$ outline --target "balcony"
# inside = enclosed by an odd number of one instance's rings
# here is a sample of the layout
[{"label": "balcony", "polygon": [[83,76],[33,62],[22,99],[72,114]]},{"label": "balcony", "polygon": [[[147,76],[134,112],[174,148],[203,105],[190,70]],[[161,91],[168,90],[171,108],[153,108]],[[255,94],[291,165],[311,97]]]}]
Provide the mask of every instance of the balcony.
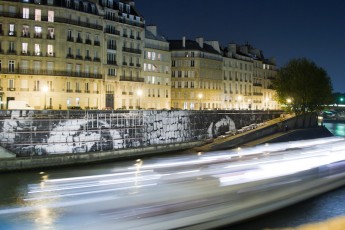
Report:
[{"label": "balcony", "polygon": [[263,93],[255,92],[252,94],[255,96],[263,96]]},{"label": "balcony", "polygon": [[120,36],[120,31],[109,28],[106,28],[105,31],[105,33],[107,33]]},{"label": "balcony", "polygon": [[123,47],[123,51],[126,52],[137,54],[141,54],[143,52],[141,50],[137,49],[130,48],[124,47]]},{"label": "balcony", "polygon": [[135,39],[134,35],[130,35],[131,40],[132,39]]},{"label": "balcony", "polygon": [[17,35],[16,31],[8,31],[8,36],[16,36]]},{"label": "balcony", "polygon": [[127,62],[123,62],[122,64],[123,66],[127,66]]},{"label": "balcony", "polygon": [[22,37],[25,38],[30,38],[30,33],[28,32],[26,32],[22,34]]},{"label": "balcony", "polygon": [[138,64],[137,62],[136,67],[141,67],[141,64]]},{"label": "balcony", "polygon": [[66,92],[69,93],[73,93],[73,90],[71,89],[67,89]]},{"label": "balcony", "polygon": [[94,41],[94,45],[96,46],[100,46],[100,41]]},{"label": "balcony", "polygon": [[109,65],[117,65],[117,61],[108,60],[107,63]]},{"label": "balcony", "polygon": [[67,37],[67,41],[72,42],[74,42],[74,38],[72,37]]},{"label": "balcony", "polygon": [[49,40],[55,40],[55,36],[53,35],[49,35],[49,34],[45,37]]},{"label": "balcony", "polygon": [[134,63],[131,63],[128,65],[133,67],[134,65]]},{"label": "balcony", "polygon": [[94,73],[81,72],[67,71],[69,70],[58,71],[42,69],[9,69],[3,68],[0,70],[0,74],[14,74],[33,75],[42,75],[57,76],[76,77],[83,78],[102,79],[102,74]]},{"label": "balcony", "polygon": [[90,93],[90,90],[85,90],[84,93]]},{"label": "balcony", "polygon": [[42,37],[42,33],[35,33],[34,36],[34,38],[41,39],[42,39],[43,35]]},{"label": "balcony", "polygon": [[18,53],[14,50],[9,50],[8,49],[7,54],[11,55],[15,55]]},{"label": "balcony", "polygon": [[77,37],[76,42],[79,43],[83,43],[83,39],[79,37]]},{"label": "balcony", "polygon": [[83,57],[80,55],[76,55],[76,59],[81,60],[83,60]]},{"label": "balcony", "polygon": [[116,46],[112,45],[108,45],[107,48],[107,49],[112,50],[116,50]]},{"label": "balcony", "polygon": [[92,60],[94,60],[94,62],[100,62],[101,61],[100,58],[96,57]]},{"label": "balcony", "polygon": [[74,91],[77,93],[81,93],[83,91],[79,89],[78,89]]},{"label": "balcony", "polygon": [[144,78],[134,77],[120,76],[120,81],[124,81],[139,82],[144,82]]},{"label": "balcony", "polygon": [[137,40],[141,40],[141,37],[139,36],[136,37]]},{"label": "balcony", "polygon": [[73,59],[74,59],[74,55],[72,54],[67,54],[66,58]]},{"label": "balcony", "polygon": [[28,51],[21,51],[21,55],[26,56],[30,56],[30,52]]},{"label": "balcony", "polygon": [[86,56],[85,59],[85,61],[92,61],[92,58],[90,56]]},{"label": "balcony", "polygon": [[84,22],[79,20],[75,20],[67,18],[61,17],[55,17],[54,19],[55,23],[63,23],[75,25],[85,27],[99,30],[103,30],[103,26],[95,24],[93,24],[89,22]]},{"label": "balcony", "polygon": [[45,56],[50,57],[55,57],[55,53],[54,52],[50,52],[45,54],[47,55]]},{"label": "balcony", "polygon": [[7,88],[7,91],[16,91],[16,88],[15,88],[9,87],[11,88]]}]

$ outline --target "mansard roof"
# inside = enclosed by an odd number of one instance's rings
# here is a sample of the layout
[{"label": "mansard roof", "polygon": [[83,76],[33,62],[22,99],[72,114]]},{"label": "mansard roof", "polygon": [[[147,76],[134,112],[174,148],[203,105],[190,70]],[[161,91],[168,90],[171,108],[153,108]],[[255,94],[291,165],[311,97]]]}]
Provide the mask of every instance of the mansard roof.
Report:
[{"label": "mansard roof", "polygon": [[198,42],[191,40],[187,39],[185,42],[185,47],[183,47],[183,41],[181,40],[168,40],[170,43],[170,49],[171,51],[178,50],[196,50],[220,55],[220,53],[212,47],[212,46],[205,43],[203,43],[203,48],[199,46]]}]

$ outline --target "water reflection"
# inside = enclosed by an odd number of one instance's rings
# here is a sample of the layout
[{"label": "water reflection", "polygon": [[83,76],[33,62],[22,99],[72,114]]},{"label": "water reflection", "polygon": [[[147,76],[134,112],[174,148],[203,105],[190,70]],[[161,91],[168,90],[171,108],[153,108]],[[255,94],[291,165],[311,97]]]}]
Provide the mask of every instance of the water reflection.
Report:
[{"label": "water reflection", "polygon": [[334,134],[332,135],[344,137],[345,135],[345,123],[324,123],[325,127],[331,132]]}]

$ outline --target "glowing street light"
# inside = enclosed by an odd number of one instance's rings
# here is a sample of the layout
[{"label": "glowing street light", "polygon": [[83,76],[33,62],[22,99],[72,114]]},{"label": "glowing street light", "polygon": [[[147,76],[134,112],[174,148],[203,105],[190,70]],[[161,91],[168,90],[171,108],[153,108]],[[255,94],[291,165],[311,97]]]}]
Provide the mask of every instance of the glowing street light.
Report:
[{"label": "glowing street light", "polygon": [[43,89],[42,89],[45,95],[44,96],[44,110],[48,109],[47,108],[46,103],[46,99],[47,93],[49,90],[50,89],[46,86],[44,86]]},{"label": "glowing street light", "polygon": [[138,98],[139,96],[138,103],[139,101],[138,105],[140,111],[140,100],[142,96],[143,92],[141,89],[138,89],[137,92]]},{"label": "glowing street light", "polygon": [[199,104],[199,110],[203,109],[202,108],[201,100],[203,97],[204,96],[200,93],[198,94]]},{"label": "glowing street light", "polygon": [[289,98],[286,100],[287,104],[291,104],[292,103],[292,99],[290,98]]}]

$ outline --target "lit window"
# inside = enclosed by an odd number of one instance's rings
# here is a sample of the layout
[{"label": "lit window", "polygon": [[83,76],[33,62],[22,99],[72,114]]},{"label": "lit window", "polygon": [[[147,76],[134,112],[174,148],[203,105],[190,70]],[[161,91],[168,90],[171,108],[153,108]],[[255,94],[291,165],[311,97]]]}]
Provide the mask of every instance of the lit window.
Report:
[{"label": "lit window", "polygon": [[28,50],[28,43],[22,43],[22,52],[23,54],[27,54]]},{"label": "lit window", "polygon": [[47,48],[48,56],[53,56],[54,55],[53,46],[54,45],[48,45]]},{"label": "lit window", "polygon": [[14,24],[10,24],[9,27],[9,34],[10,36],[14,36],[15,34],[15,25]]},{"label": "lit window", "polygon": [[35,21],[41,21],[41,10],[39,9],[35,9]]},{"label": "lit window", "polygon": [[41,54],[40,48],[40,44],[35,44],[35,55],[40,56]]},{"label": "lit window", "polygon": [[48,22],[54,22],[54,11],[48,11]]},{"label": "lit window", "polygon": [[22,36],[25,37],[29,37],[29,26],[25,25],[23,25]]},{"label": "lit window", "polygon": [[42,36],[42,27],[36,26],[35,27],[35,37],[37,38],[41,38]]},{"label": "lit window", "polygon": [[25,19],[29,19],[29,8],[23,8],[23,18]]}]

